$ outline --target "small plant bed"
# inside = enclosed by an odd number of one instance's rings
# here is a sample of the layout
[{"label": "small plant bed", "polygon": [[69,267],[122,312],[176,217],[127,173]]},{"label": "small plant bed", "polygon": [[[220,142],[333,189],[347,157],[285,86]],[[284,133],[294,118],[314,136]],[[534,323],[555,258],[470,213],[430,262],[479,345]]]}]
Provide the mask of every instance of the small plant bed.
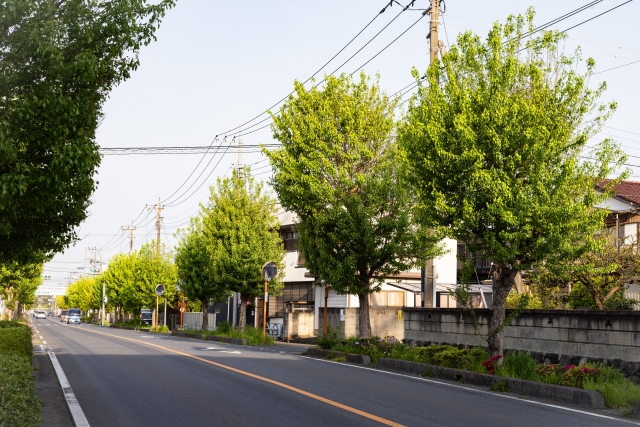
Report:
[{"label": "small plant bed", "polygon": [[0,426],[37,426],[41,420],[40,411],[41,403],[37,395],[32,361],[33,351],[30,328],[24,324],[13,321],[0,321]]},{"label": "small plant bed", "polygon": [[[400,342],[393,337],[350,338],[342,339],[337,338],[335,332],[331,332],[326,335],[318,338],[317,347],[322,349],[354,354],[368,355],[375,366],[381,358],[410,361],[429,365],[503,377],[600,392],[606,407],[621,410],[623,414],[628,414],[635,403],[640,402],[640,388],[624,376],[622,372],[612,367],[599,364],[588,363],[566,366],[551,364],[540,364],[527,352],[514,352],[489,358],[487,352],[481,348],[467,348],[461,349],[447,345],[432,345],[425,347],[416,347]],[[490,389],[497,392],[508,392],[507,380],[496,379]],[[432,377],[431,368],[424,367],[422,377]]]},{"label": "small plant bed", "polygon": [[207,336],[213,336],[231,338],[246,340],[247,344],[252,346],[261,345],[275,345],[273,337],[267,335],[266,340],[263,340],[262,329],[250,326],[246,326],[244,330],[242,330],[232,327],[230,323],[226,322],[221,322],[214,331],[204,331],[200,330],[186,329],[179,331],[187,334],[188,335],[201,335],[206,339]]}]

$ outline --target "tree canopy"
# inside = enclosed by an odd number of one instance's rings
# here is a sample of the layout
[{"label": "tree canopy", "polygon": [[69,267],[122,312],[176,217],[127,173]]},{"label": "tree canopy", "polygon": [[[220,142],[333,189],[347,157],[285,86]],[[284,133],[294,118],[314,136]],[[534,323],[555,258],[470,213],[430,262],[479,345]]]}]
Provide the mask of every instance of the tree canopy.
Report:
[{"label": "tree canopy", "polygon": [[207,310],[210,300],[219,301],[227,298],[231,292],[224,282],[217,280],[213,272],[213,267],[210,256],[207,250],[207,241],[204,234],[202,217],[198,216],[191,220],[190,227],[180,233],[180,238],[175,257],[175,261],[178,271],[178,277],[181,283],[181,289],[185,297],[191,300],[201,301],[203,317],[202,330],[208,330],[208,321]]},{"label": "tree canopy", "polygon": [[[230,291],[239,293],[241,297],[239,319],[239,327],[244,328],[246,324],[246,304],[249,298],[263,295],[264,283],[261,274],[262,265],[271,260],[280,266],[279,271],[283,271],[284,246],[279,234],[279,223],[275,197],[264,191],[262,182],[256,183],[248,168],[230,178],[218,179],[216,186],[212,186],[208,206],[202,206],[203,232],[211,264],[211,278]],[[269,293],[276,294],[284,287],[280,276],[268,284]]]},{"label": "tree canopy", "polygon": [[163,284],[165,289],[163,297],[167,299],[169,306],[177,297],[176,283],[177,279],[177,269],[172,259],[172,254],[162,251],[160,257],[156,256],[155,243],[152,241],[131,254],[119,254],[111,259],[107,268],[100,277],[105,284],[109,307],[119,307],[128,312],[138,314],[142,308],[151,308],[155,310],[156,298],[155,289],[158,284]]},{"label": "tree canopy", "polygon": [[128,78],[139,65],[138,54],[141,47],[150,43],[165,11],[174,4],[174,0],[163,0],[151,6],[144,0],[7,0],[0,9],[0,17],[3,24],[0,33],[0,263],[11,261],[33,262],[36,254],[50,255],[61,251],[76,239],[75,229],[86,217],[91,195],[96,187],[94,176],[100,161],[94,133],[102,118],[102,106],[112,88]]},{"label": "tree canopy", "polygon": [[15,262],[10,263],[0,264],[0,294],[5,302],[8,317],[12,318],[15,311],[19,314],[20,304],[25,305],[29,305],[35,303],[35,291],[42,283],[42,277],[43,267],[42,263],[19,264]]},{"label": "tree canopy", "polygon": [[502,328],[505,301],[518,272],[552,256],[564,259],[575,259],[598,245],[590,238],[602,225],[606,211],[591,208],[609,196],[611,192],[596,193],[595,186],[616,171],[624,161],[623,153],[610,140],[603,140],[589,153],[587,142],[615,109],[615,103],[604,105],[598,101],[606,85],[591,89],[588,83],[595,67],[592,59],[587,60],[585,73],[576,71],[582,63],[579,54],[569,57],[558,51],[558,43],[565,35],[554,31],[539,32],[537,36],[525,36],[533,27],[533,10],[525,16],[510,16],[504,25],[495,22],[485,42],[470,32],[462,33],[448,53],[429,67],[424,85],[415,73],[420,89],[399,129],[399,139],[403,152],[407,179],[415,188],[420,200],[421,221],[425,224],[446,229],[451,236],[467,243],[473,252],[482,252],[493,261],[493,310],[489,345],[492,356],[503,352]]},{"label": "tree canopy", "polygon": [[265,151],[274,169],[272,184],[283,207],[297,214],[300,249],[305,259],[305,265],[315,277],[325,280],[338,294],[354,294],[359,296],[359,335],[365,337],[371,335],[369,312],[369,294],[376,291],[389,275],[424,265],[425,260],[438,254],[437,237],[431,230],[416,223],[413,193],[400,179],[397,144],[394,137],[397,100],[388,97],[380,89],[376,80],[372,85],[362,73],[358,81],[346,75],[326,77],[323,88],[315,86],[308,90],[299,82],[295,82],[295,95],[290,96],[273,120],[272,130],[274,138],[283,143],[279,150]]}]

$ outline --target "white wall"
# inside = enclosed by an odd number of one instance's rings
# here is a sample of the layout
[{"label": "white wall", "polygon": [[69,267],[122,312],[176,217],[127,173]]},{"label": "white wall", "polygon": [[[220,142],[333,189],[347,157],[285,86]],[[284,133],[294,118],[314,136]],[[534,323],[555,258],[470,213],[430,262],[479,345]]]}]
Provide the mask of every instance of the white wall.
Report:
[{"label": "white wall", "polygon": [[436,283],[439,284],[457,284],[457,240],[446,238],[441,241],[446,252],[440,257],[433,260],[434,265],[436,268],[436,276],[437,274]]},{"label": "white wall", "polygon": [[630,204],[624,202],[614,198],[610,198],[595,206],[598,208],[607,209],[614,212],[619,211],[627,211],[631,208]]}]

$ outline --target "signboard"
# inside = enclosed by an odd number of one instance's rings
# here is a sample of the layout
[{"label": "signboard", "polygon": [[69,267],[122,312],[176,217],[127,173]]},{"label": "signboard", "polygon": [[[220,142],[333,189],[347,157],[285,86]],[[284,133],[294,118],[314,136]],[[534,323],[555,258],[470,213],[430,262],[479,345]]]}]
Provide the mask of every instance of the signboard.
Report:
[{"label": "signboard", "polygon": [[156,295],[161,296],[163,295],[164,291],[165,290],[163,285],[162,284],[158,284],[155,289],[155,291]]}]

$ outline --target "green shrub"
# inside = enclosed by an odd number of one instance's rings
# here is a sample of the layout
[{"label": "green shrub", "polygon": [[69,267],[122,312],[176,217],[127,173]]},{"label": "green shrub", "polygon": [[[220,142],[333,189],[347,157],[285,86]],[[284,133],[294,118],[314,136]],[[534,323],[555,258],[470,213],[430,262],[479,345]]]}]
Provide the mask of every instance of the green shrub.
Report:
[{"label": "green shrub", "polygon": [[0,354],[14,354],[26,357],[31,358],[33,353],[33,347],[31,337],[31,331],[29,327],[21,324],[16,324],[11,327],[6,326],[0,327]]},{"label": "green shrub", "polygon": [[540,381],[540,376],[536,373],[537,363],[529,353],[525,352],[514,352],[504,355],[503,364],[499,374],[510,377],[534,381]]},{"label": "green shrub", "polygon": [[482,362],[488,358],[487,352],[481,348],[459,349],[455,347],[447,345],[431,345],[427,347],[417,347],[413,352],[413,360],[419,362],[441,366],[480,372],[486,371],[482,366]]},{"label": "green shrub", "polygon": [[35,382],[32,371],[31,355],[28,357],[20,356],[13,354],[0,354],[0,426],[36,426],[41,422],[40,411],[41,402],[38,398],[35,386]]},{"label": "green shrub", "polygon": [[222,335],[226,335],[231,333],[234,329],[230,322],[226,321],[224,321],[219,323],[216,327],[216,331]]},{"label": "green shrub", "polygon": [[317,346],[322,349],[330,349],[334,347],[339,342],[338,333],[340,329],[336,328],[334,329],[328,326],[327,329],[327,334],[319,335],[316,341]]}]

